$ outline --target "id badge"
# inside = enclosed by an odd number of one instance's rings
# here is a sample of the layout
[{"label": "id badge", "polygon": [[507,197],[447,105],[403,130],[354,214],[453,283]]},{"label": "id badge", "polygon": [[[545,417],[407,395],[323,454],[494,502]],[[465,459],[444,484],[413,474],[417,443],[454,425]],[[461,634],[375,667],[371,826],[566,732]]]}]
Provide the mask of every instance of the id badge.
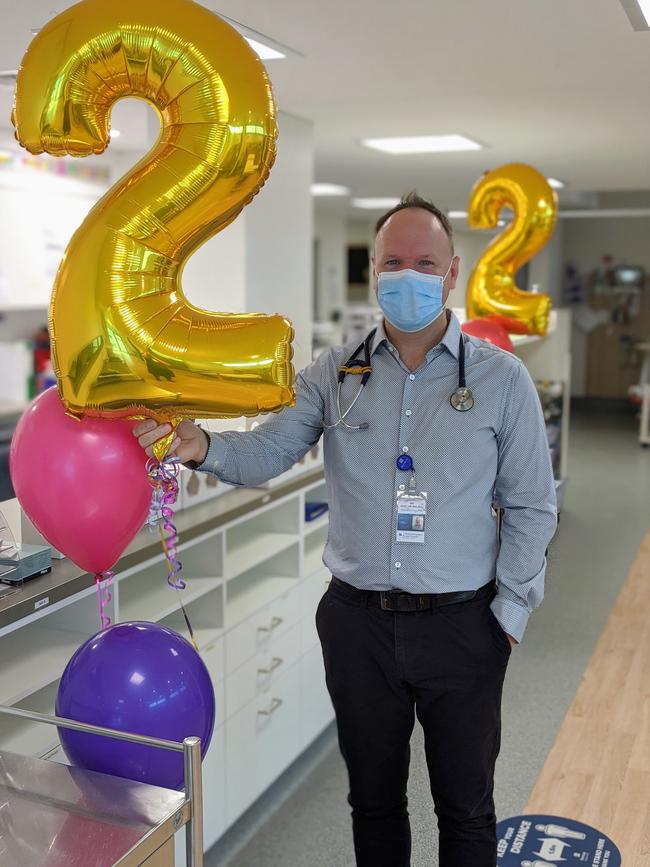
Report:
[{"label": "id badge", "polygon": [[396,541],[401,542],[423,544],[425,540],[425,534],[427,499],[427,492],[421,492],[417,493],[413,490],[398,493],[396,498],[397,530]]}]

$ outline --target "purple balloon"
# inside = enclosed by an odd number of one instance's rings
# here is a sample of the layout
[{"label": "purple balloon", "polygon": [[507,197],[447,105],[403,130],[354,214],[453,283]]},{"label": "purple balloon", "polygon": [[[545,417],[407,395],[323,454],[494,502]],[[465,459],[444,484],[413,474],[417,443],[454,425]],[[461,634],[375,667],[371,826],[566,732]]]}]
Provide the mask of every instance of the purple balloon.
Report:
[{"label": "purple balloon", "polygon": [[[75,653],[65,668],[57,693],[56,715],[128,732],[181,742],[188,736],[200,737],[202,757],[206,753],[211,739],[215,717],[215,696],[210,676],[201,658],[188,641],[167,627],[153,623],[136,621],[113,625],[89,639]],[[88,769],[173,789],[182,788],[184,775],[183,754],[85,733],[58,728],[61,742],[67,756],[73,764]]]}]

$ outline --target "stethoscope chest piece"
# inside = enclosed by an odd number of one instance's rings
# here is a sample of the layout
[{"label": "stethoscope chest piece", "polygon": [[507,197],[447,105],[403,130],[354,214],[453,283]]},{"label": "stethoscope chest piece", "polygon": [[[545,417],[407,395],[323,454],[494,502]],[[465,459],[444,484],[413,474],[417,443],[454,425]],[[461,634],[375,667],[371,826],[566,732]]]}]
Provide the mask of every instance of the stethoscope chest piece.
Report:
[{"label": "stethoscope chest piece", "polygon": [[450,400],[452,407],[458,411],[463,412],[470,410],[474,405],[474,400],[472,392],[468,387],[460,387],[451,395]]}]

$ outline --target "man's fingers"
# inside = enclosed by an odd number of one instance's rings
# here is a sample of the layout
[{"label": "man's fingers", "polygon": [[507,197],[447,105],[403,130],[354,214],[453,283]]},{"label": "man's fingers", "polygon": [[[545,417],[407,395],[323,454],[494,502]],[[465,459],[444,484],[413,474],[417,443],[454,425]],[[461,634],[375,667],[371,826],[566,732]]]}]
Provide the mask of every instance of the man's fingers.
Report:
[{"label": "man's fingers", "polygon": [[167,424],[163,425],[156,425],[153,430],[144,433],[138,437],[139,443],[144,449],[153,444],[163,437],[169,434],[172,428]]},{"label": "man's fingers", "polygon": [[133,431],[134,436],[139,437],[148,432],[152,430],[157,426],[157,422],[152,419],[146,419],[139,422],[134,426]]}]

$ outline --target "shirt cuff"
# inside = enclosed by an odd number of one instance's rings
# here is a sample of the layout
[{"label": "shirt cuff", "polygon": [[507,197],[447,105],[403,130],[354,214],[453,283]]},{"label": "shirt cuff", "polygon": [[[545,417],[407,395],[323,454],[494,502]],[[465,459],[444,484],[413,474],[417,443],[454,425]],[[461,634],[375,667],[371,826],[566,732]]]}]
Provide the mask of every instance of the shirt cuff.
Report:
[{"label": "shirt cuff", "polygon": [[520,642],[522,638],[527,625],[530,614],[526,608],[512,601],[497,593],[490,606],[494,614],[504,631]]},{"label": "shirt cuff", "polygon": [[228,448],[223,438],[217,435],[205,432],[209,438],[210,444],[204,461],[195,468],[198,470],[218,475],[224,471],[226,457]]}]

